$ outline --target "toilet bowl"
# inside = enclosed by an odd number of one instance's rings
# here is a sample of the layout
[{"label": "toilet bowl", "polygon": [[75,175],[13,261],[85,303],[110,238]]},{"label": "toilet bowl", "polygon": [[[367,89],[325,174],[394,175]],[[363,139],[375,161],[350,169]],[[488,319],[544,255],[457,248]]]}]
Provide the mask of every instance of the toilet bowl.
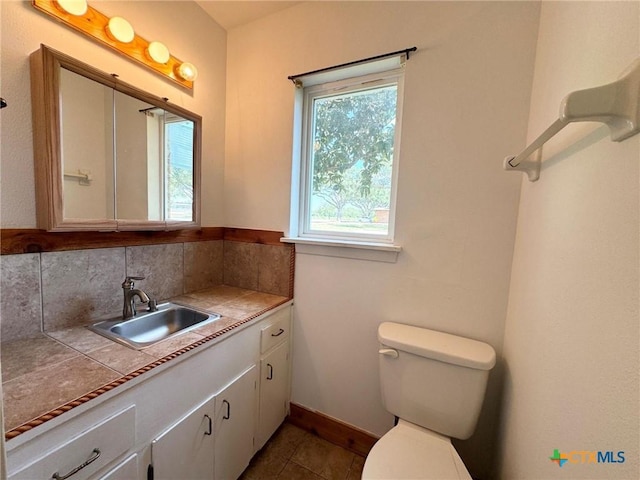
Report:
[{"label": "toilet bowl", "polygon": [[459,480],[472,478],[449,438],[402,420],[375,444],[366,460],[363,472],[362,479],[396,480],[407,479]]},{"label": "toilet bowl", "polygon": [[483,401],[489,372],[495,364],[495,352],[491,346],[482,342],[427,329],[389,322],[384,322],[378,328],[381,392],[384,407],[399,418],[398,423],[375,444],[366,459],[362,480],[383,479],[387,480],[422,479],[444,480],[472,478],[451,442],[451,438],[467,439],[471,436],[475,428]]}]

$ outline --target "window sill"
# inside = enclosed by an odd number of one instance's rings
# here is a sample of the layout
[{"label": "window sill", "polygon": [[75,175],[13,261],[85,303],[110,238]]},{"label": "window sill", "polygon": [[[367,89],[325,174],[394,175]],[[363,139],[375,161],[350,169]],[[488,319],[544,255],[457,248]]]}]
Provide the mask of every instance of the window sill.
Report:
[{"label": "window sill", "polygon": [[285,243],[292,243],[296,244],[296,253],[314,255],[327,256],[384,262],[389,263],[396,263],[398,254],[401,250],[402,246],[382,243],[339,240],[316,239],[293,237],[284,237],[279,240]]}]

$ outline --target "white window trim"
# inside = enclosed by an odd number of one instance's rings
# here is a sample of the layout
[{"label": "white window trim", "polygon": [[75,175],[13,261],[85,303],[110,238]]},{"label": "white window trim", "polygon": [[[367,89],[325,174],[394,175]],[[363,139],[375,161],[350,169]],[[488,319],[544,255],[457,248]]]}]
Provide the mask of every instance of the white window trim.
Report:
[{"label": "white window trim", "polygon": [[[296,93],[294,117],[292,185],[291,220],[289,236],[282,238],[283,242],[298,244],[297,252],[394,262],[401,247],[393,242],[395,231],[395,218],[403,102],[404,94],[404,62],[402,67],[355,77],[349,76],[349,69],[345,69],[343,76],[347,78],[322,84],[311,82],[311,86],[297,89]],[[308,218],[310,179],[307,138],[309,138],[311,111],[313,98],[334,94],[342,90],[350,89],[357,90],[360,85],[370,88],[380,87],[392,84],[397,84],[397,103],[390,205],[390,219],[388,233],[385,237],[372,234],[362,235],[340,232],[334,233],[309,230],[305,232],[305,225]],[[369,250],[367,254],[356,253],[356,249]]]},{"label": "white window trim", "polygon": [[279,240],[284,243],[291,243],[296,244],[296,253],[314,255],[327,256],[395,263],[398,255],[402,248],[398,245],[363,242],[332,240],[322,240],[306,238],[293,237],[284,237]]}]

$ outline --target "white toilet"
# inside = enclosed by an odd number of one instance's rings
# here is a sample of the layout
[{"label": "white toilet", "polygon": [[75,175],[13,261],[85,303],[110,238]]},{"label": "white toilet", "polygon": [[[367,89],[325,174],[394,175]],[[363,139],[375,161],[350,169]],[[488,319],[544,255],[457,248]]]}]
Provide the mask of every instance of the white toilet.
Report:
[{"label": "white toilet", "polygon": [[474,431],[484,398],[489,372],[495,364],[495,351],[489,344],[427,329],[388,322],[379,325],[378,336],[380,343],[380,376],[383,404],[388,411],[399,418],[397,425],[384,435],[374,446],[367,457],[362,476],[362,480],[377,479],[393,480],[414,479],[472,479],[449,438],[468,439]]}]

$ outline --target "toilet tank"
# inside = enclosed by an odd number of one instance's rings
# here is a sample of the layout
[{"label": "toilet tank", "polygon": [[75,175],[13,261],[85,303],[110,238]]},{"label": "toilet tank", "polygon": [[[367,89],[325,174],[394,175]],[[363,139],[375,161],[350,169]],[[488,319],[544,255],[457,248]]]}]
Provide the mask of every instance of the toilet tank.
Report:
[{"label": "toilet tank", "polygon": [[402,419],[447,436],[460,439],[468,439],[475,429],[485,394],[489,372],[495,364],[496,357],[494,349],[486,343],[436,331],[386,321],[379,326],[378,333],[380,344],[380,376],[383,404],[388,411]]}]

